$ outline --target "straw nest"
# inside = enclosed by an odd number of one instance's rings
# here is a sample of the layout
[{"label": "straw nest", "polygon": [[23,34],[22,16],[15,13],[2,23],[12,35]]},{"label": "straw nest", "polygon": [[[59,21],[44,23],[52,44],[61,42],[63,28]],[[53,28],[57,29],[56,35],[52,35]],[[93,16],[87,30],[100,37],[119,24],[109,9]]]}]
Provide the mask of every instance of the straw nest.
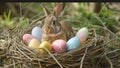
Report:
[{"label": "straw nest", "polygon": [[1,30],[0,34],[0,68],[34,68],[114,68],[120,68],[120,51],[118,50],[112,51],[108,51],[110,50],[105,47],[106,43],[105,38],[107,37],[97,35],[96,36],[94,32],[91,28],[90,31],[89,37],[88,39],[85,43],[81,44],[81,47],[74,50],[58,53],[53,53],[55,52],[50,53],[47,49],[48,54],[41,54],[34,51],[30,49],[23,43],[21,38],[23,34],[27,31],[32,29],[32,27],[26,28],[28,29],[22,28],[17,27],[13,29],[7,29]]}]

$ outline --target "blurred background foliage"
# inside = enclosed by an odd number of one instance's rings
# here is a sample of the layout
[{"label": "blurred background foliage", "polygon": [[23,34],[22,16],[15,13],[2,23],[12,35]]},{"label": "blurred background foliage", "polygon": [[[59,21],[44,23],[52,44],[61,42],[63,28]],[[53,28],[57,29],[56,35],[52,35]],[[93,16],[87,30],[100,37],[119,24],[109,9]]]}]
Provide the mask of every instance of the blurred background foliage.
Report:
[{"label": "blurred background foliage", "polygon": [[[90,42],[94,43],[93,45],[105,45],[105,51],[104,55],[106,55],[108,51],[113,50],[112,52],[117,52],[117,48],[120,52],[120,3],[116,3],[112,2],[108,3],[98,2],[66,2],[66,6],[65,6],[64,10],[59,17],[59,21],[63,21],[62,20],[71,25],[75,32],[76,31],[83,27],[87,27],[89,31],[89,35],[88,42],[89,42],[89,39],[94,41],[95,42],[90,41]],[[41,4],[44,3],[50,10],[54,10],[53,9],[57,3],[53,2],[20,2],[16,3],[8,2],[4,3],[0,2],[0,40],[5,38],[5,40],[6,41],[7,41],[6,45],[14,45],[20,44],[22,45],[22,39],[23,34],[27,33],[31,33],[31,29],[35,26],[37,25],[42,26],[42,23],[44,19],[45,14],[42,8]],[[21,49],[22,51],[26,48],[22,49],[18,46],[19,47],[15,46],[15,50],[19,50],[15,52],[14,51],[14,46],[13,47],[10,51],[12,50],[11,56],[13,60],[14,55],[16,55],[15,58]],[[17,61],[12,60],[7,64],[11,63],[10,64],[6,66],[10,66],[12,65],[16,66],[15,62]],[[98,63],[97,63],[96,67],[99,65],[105,65],[103,64],[105,63],[101,64],[101,58],[99,55],[95,58],[100,58],[100,62]],[[94,48],[92,49],[96,51],[94,52],[89,52],[92,53],[98,53],[96,52],[101,51],[100,49],[96,50]],[[118,61],[118,58],[116,58],[116,56],[118,57],[119,55],[115,55],[112,53],[115,56],[110,57],[112,58],[115,57]],[[9,52],[8,54],[8,58],[10,58]],[[82,58],[86,57],[84,56],[87,54],[84,54]],[[26,54],[29,56],[26,51],[25,55]],[[103,41],[99,42],[100,40],[104,40]],[[35,58],[34,55],[31,57]],[[110,60],[109,63],[111,63],[112,62]],[[3,64],[4,66],[4,62],[0,64]],[[21,62],[20,60],[20,64],[21,66]],[[112,64],[111,64],[111,68],[112,68]],[[110,59],[105,58],[108,60]],[[113,63],[116,62],[115,60]],[[12,62],[14,64],[11,64]],[[91,43],[89,44],[92,45]],[[8,37],[6,38],[4,37]],[[19,40],[20,38],[21,40]],[[99,43],[97,43],[98,41]],[[1,50],[0,52],[2,52]],[[14,53],[16,54],[12,54]],[[20,55],[22,55],[21,53]],[[103,54],[102,57],[103,58]],[[72,61],[74,61],[73,59]],[[100,39],[97,39],[98,38]],[[14,42],[16,43],[13,43]],[[11,44],[12,43],[14,44]],[[18,55],[19,57],[19,54]],[[36,57],[36,54],[35,55]],[[69,58],[69,55],[68,56]],[[20,57],[21,59],[21,56]],[[93,58],[94,59],[94,56]],[[105,59],[102,59],[103,60]],[[36,63],[36,60],[35,61]],[[41,67],[41,64],[40,65]],[[101,43],[102,42],[102,44]]]},{"label": "blurred background foliage", "polygon": [[[63,20],[72,25],[72,27],[78,28],[85,27],[83,26],[90,28],[88,27],[95,26],[99,26],[103,27],[105,25],[107,28],[116,33],[119,32],[120,20],[120,11],[114,11],[113,9],[117,9],[119,10],[119,3],[115,4],[117,3],[111,3],[113,4],[109,3],[108,4],[102,3],[91,3],[93,2],[89,3],[85,2],[81,3],[77,2],[73,3],[75,2],[71,3],[68,2],[67,1],[66,6],[62,14],[61,14],[59,19],[60,21]],[[43,20],[35,21],[38,19],[44,16],[45,15],[40,2],[36,3],[32,2],[29,3],[25,2],[27,3],[22,3],[18,2],[20,3],[0,3],[0,28],[13,28],[17,25],[20,25],[22,27],[29,27],[28,25],[34,21],[39,24],[39,23],[43,22],[41,21]],[[47,5],[51,11],[52,9],[53,11],[54,6],[58,3],[53,2],[49,3],[48,2],[44,2],[46,6]],[[98,33],[101,34],[102,34],[103,31],[102,30],[98,30]],[[115,6],[113,5],[117,5],[117,7]],[[111,8],[112,5],[112,9]]]}]

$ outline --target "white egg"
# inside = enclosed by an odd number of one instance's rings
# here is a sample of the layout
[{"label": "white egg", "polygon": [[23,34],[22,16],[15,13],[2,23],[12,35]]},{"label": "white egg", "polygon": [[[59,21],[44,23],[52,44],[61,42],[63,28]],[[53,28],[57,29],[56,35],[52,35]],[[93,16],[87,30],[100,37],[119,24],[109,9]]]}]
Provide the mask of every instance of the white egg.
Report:
[{"label": "white egg", "polygon": [[41,41],[42,35],[42,28],[41,28],[37,26],[33,28],[32,31],[31,35],[35,38],[39,40],[40,41]]},{"label": "white egg", "polygon": [[87,38],[89,33],[87,28],[86,27],[82,27],[84,28],[79,29],[77,33],[76,32],[76,36],[80,38],[80,42],[83,43],[85,41],[86,41]]}]

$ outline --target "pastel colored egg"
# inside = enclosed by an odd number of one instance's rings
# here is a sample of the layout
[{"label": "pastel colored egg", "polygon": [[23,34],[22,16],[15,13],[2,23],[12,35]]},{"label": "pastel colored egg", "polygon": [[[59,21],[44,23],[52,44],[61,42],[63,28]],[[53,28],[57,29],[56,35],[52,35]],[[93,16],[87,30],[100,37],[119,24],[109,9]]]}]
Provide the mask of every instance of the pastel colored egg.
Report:
[{"label": "pastel colored egg", "polygon": [[52,44],[53,45],[51,45],[53,50],[56,52],[65,51],[67,48],[66,41],[65,41],[61,39],[57,39],[59,40],[55,40]]},{"label": "pastel colored egg", "polygon": [[72,50],[76,48],[80,47],[80,39],[78,37],[74,37],[70,39],[69,39],[67,43],[67,50]]},{"label": "pastel colored egg", "polygon": [[42,35],[42,28],[41,28],[37,26],[33,28],[31,34],[32,36],[40,41],[41,41]]},{"label": "pastel colored egg", "polygon": [[86,27],[82,27],[84,28],[79,29],[77,33],[76,32],[76,37],[79,37],[80,38],[80,42],[83,43],[85,40],[86,42],[87,37],[88,39],[88,33],[89,35],[88,29]]},{"label": "pastel colored egg", "polygon": [[29,44],[28,47],[32,49],[38,49],[40,44],[40,41],[36,39],[32,39]]},{"label": "pastel colored egg", "polygon": [[[39,45],[39,50],[41,54],[45,54],[49,53],[46,51],[47,48],[50,53],[52,50],[51,44],[49,43],[50,42],[44,41]],[[46,49],[45,50],[45,48],[46,48]]]},{"label": "pastel colored egg", "polygon": [[27,45],[28,45],[31,40],[32,38],[33,40],[33,36],[30,34],[24,34],[22,38],[24,43]]}]

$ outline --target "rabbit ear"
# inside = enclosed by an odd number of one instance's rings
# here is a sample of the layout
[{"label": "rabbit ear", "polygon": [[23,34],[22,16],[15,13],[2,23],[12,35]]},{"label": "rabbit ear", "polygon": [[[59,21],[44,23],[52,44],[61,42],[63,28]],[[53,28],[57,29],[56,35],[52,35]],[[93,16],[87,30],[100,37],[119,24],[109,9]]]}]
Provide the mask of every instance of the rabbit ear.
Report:
[{"label": "rabbit ear", "polygon": [[44,11],[46,16],[47,16],[52,13],[50,11],[48,8],[48,7],[43,4],[41,4],[42,7]]},{"label": "rabbit ear", "polygon": [[62,12],[65,6],[65,3],[60,3],[55,7],[54,12],[55,16],[59,16],[61,12]]}]

